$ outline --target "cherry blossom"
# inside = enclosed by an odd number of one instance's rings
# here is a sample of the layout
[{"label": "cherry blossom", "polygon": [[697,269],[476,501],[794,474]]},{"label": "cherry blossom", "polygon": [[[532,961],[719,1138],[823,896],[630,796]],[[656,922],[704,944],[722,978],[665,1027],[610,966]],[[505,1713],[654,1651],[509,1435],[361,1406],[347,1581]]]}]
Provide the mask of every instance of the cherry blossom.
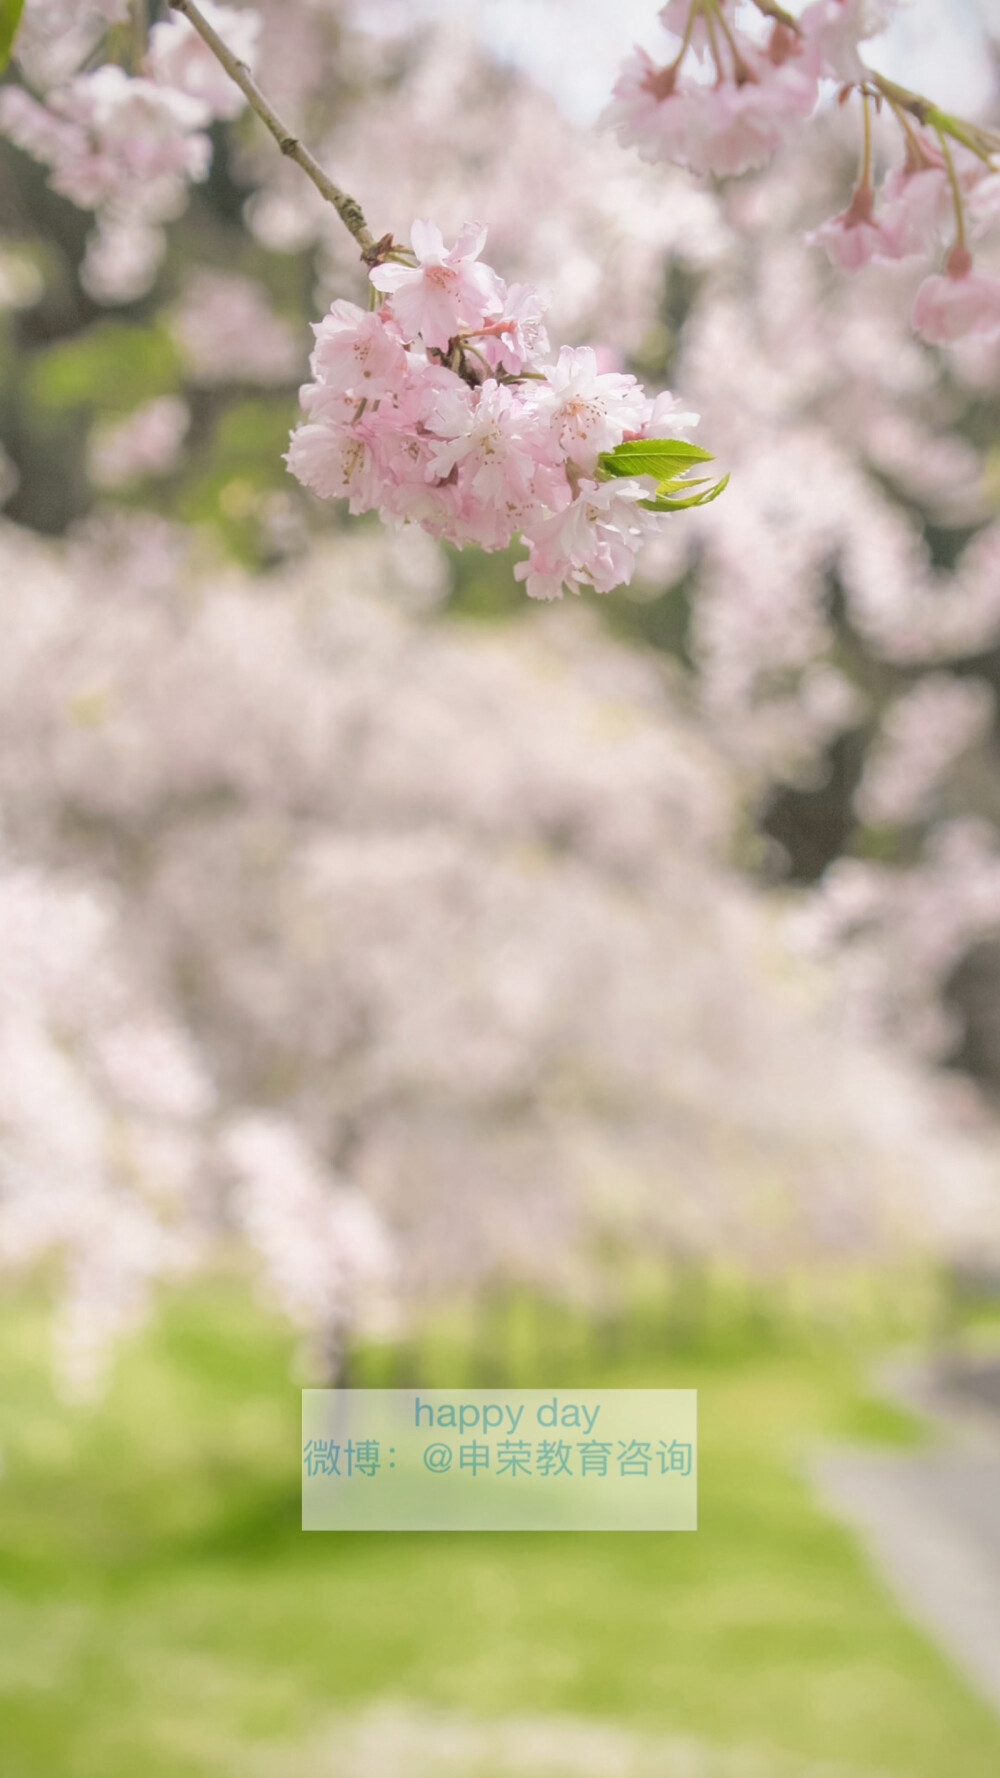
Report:
[{"label": "cherry blossom", "polygon": [[656,525],[655,516],[642,508],[649,491],[643,480],[623,478],[601,484],[583,479],[577,497],[561,511],[530,524],[528,561],[515,567],[516,578],[525,580],[529,597],[545,599],[561,597],[564,584],[574,588],[589,584],[599,592],[608,592],[632,579],[639,548]]},{"label": "cherry blossom", "polygon": [[349,301],[337,300],[321,323],[315,326],[316,345],[310,360],[314,374],[327,388],[357,398],[375,399],[391,393],[402,381],[408,368],[401,335],[396,332],[384,314],[365,312]]},{"label": "cherry blossom", "polygon": [[89,443],[88,466],[91,477],[98,486],[108,488],[121,486],[144,477],[168,474],[177,464],[192,416],[186,402],[178,396],[161,396],[142,406],[124,420],[95,428]]},{"label": "cherry blossom", "polygon": [[904,257],[911,235],[902,222],[889,216],[876,218],[873,191],[866,185],[858,188],[847,211],[823,224],[808,237],[811,242],[825,247],[832,262],[842,270],[853,271],[873,260],[882,259],[892,260]]},{"label": "cherry blossom", "polygon": [[436,391],[425,426],[439,442],[431,443],[428,472],[444,480],[461,464],[465,466],[470,491],[475,497],[523,512],[532,504],[532,489],[538,467],[530,433],[534,430],[538,446],[545,447],[536,412],[524,405],[510,386],[489,381],[474,400],[470,390],[457,383]]},{"label": "cherry blossom", "polygon": [[[887,174],[881,185],[881,215],[883,224],[904,254],[925,254],[933,249],[944,236],[953,219],[952,199],[944,166],[930,164],[895,168]],[[899,257],[900,253],[892,253],[887,257]]]},{"label": "cherry blossom", "polygon": [[415,221],[410,234],[416,266],[393,263],[377,266],[370,275],[374,287],[393,296],[393,311],[408,339],[420,335],[428,348],[446,351],[452,338],[464,330],[477,330],[488,317],[500,314],[499,291],[494,273],[479,261],[488,230],[480,224],[467,223],[452,248],[446,250],[440,230],[432,222]]},{"label": "cherry blossom", "polygon": [[381,496],[381,480],[369,427],[356,426],[351,430],[335,428],[320,421],[301,424],[293,434],[287,456],[288,467],[305,485],[322,498],[347,499],[353,514],[370,510],[378,504]]},{"label": "cherry blossom", "polygon": [[992,338],[1000,334],[1000,278],[974,272],[970,254],[957,252],[951,256],[946,273],[928,277],[918,289],[913,308],[913,326],[923,338],[933,344],[949,344],[971,334]]},{"label": "cherry blossom", "polygon": [[900,0],[814,0],[803,10],[799,25],[809,51],[814,53],[824,75],[849,85],[863,82],[871,71],[860,55],[860,44],[886,29]]},{"label": "cherry blossom", "polygon": [[525,283],[514,283],[507,288],[503,297],[503,313],[498,319],[486,323],[482,331],[482,352],[488,363],[494,368],[500,368],[517,377],[531,362],[541,358],[549,351],[549,341],[543,317],[551,305],[551,296],[548,291]]},{"label": "cherry blossom", "polygon": [[803,54],[796,51],[776,59],[748,40],[739,47],[739,71],[713,85],[699,78],[688,79],[677,73],[673,64],[658,68],[645,51],[637,48],[623,66],[604,117],[624,145],[635,145],[646,160],[673,159],[697,174],[735,175],[766,164],[794,128],[813,111],[817,96],[817,81]]},{"label": "cherry blossom", "polygon": [[630,375],[599,371],[596,351],[588,347],[575,348],[563,346],[555,365],[544,369],[546,387],[538,398],[539,412],[549,422],[564,453],[582,468],[593,468],[600,452],[610,450],[628,434],[641,432],[649,411],[649,403],[638,381]]},{"label": "cherry blossom", "polygon": [[643,158],[652,162],[664,159],[689,167],[702,156],[702,113],[684,99],[677,103],[676,74],[671,66],[659,67],[645,49],[637,46],[622,65],[613,89],[611,101],[603,113],[602,122],[615,129],[623,146],[635,145]]}]

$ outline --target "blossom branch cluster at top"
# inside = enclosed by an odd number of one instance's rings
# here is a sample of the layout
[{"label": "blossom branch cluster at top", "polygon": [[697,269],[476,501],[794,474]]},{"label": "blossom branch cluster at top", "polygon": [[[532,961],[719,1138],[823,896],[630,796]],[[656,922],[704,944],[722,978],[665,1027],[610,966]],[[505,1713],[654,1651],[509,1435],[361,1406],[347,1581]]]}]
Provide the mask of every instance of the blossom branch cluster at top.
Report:
[{"label": "blossom branch cluster at top", "polygon": [[467,224],[450,250],[435,225],[419,220],[412,228],[412,254],[396,249],[368,275],[383,304],[371,312],[339,300],[316,329],[312,382],[301,391],[306,418],[293,435],[287,461],[292,472],[320,497],[348,499],[352,513],[376,509],[390,521],[412,521],[458,546],[470,541],[489,551],[504,547],[521,531],[529,558],[514,571],[532,597],[550,599],[585,584],[603,593],[631,580],[638,549],[664,513],[714,497],[723,484],[689,493],[688,470],[709,455],[681,439],[656,437],[664,427],[688,429],[698,416],[678,413],[672,395],[648,398],[634,376],[601,371],[594,349],[563,346],[556,363],[546,365],[545,296],[531,284],[508,286],[480,258],[487,230]]},{"label": "blossom branch cluster at top", "polygon": [[[52,185],[79,204],[120,214],[131,206],[159,222],[175,209],[185,178],[204,178],[211,148],[203,127],[214,117],[234,117],[247,101],[288,158],[298,163],[350,232],[370,273],[373,310],[337,300],[317,332],[312,381],[302,392],[307,418],[293,433],[287,460],[292,473],[319,496],[346,498],[353,513],[375,509],[390,522],[415,522],[451,543],[499,550],[522,532],[530,553],[517,572],[533,598],[558,598],[565,586],[608,591],[631,580],[639,547],[669,512],[714,498],[726,483],[688,478],[711,455],[685,439],[656,437],[670,418],[673,430],[696,423],[697,415],[676,415],[673,396],[647,397],[634,377],[600,370],[593,349],[564,347],[555,365],[544,366],[546,297],[532,285],[507,286],[480,258],[487,230],[468,224],[449,251],[434,224],[414,223],[411,250],[372,235],[357,202],[337,185],[278,115],[252,76],[251,63],[259,25],[255,15],[193,0],[170,0],[176,16],[153,27],[136,75],[114,62],[78,74],[39,101],[17,87],[0,94],[0,127],[53,170]],[[124,23],[118,0],[98,0],[99,24]],[[33,0],[36,18],[62,0]]]},{"label": "blossom branch cluster at top", "polygon": [[[972,246],[1000,216],[1000,180],[993,163],[1000,136],[945,113],[931,102],[873,71],[861,57],[860,43],[886,27],[897,0],[813,0],[797,18],[772,0],[757,0],[742,10],[736,0],[668,0],[658,16],[674,41],[670,58],[661,66],[639,47],[623,64],[604,118],[625,145],[635,145],[645,160],[675,162],[700,175],[733,176],[764,165],[815,111],[824,81],[837,82],[841,102],[856,94],[861,103],[862,139],[860,172],[849,205],[812,234],[839,268],[852,271],[870,262],[943,255],[943,272],[929,274],[917,293],[912,319],[917,332],[932,344],[948,343],[970,334],[1000,335],[1000,281],[974,270]],[[890,115],[898,129],[901,157],[876,190],[873,174],[872,112]]]},{"label": "blossom branch cluster at top", "polygon": [[388,521],[413,522],[454,544],[500,550],[522,532],[529,554],[514,572],[534,599],[558,598],[566,586],[608,592],[631,581],[639,549],[665,513],[710,501],[726,484],[688,480],[691,469],[711,456],[685,439],[658,437],[667,420],[690,428],[699,416],[679,413],[669,393],[649,399],[633,376],[601,371],[593,349],[563,347],[556,366],[539,366],[549,342],[543,324],[547,298],[533,285],[508,286],[480,258],[488,230],[468,223],[450,251],[433,222],[414,222],[411,251],[396,246],[390,234],[375,242],[356,203],[338,188],[285,128],[262,93],[192,0],[171,0],[231,75],[285,152],[299,162],[357,240],[369,271],[373,303],[381,292],[383,306],[368,312],[339,299],[319,327],[311,364],[315,379],[300,392],[307,418],[293,433],[287,458],[290,471],[319,497],[347,499],[353,514],[376,509]]}]

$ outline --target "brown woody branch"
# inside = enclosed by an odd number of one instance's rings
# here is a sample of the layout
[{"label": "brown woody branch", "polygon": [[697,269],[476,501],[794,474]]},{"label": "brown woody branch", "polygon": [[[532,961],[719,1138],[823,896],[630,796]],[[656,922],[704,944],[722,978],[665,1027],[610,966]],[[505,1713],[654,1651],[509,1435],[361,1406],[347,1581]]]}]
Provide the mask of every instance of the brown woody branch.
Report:
[{"label": "brown woody branch", "polygon": [[304,171],[324,199],[331,204],[357,243],[363,260],[368,264],[376,264],[391,244],[391,238],[377,241],[368,228],[361,207],[355,199],[342,190],[283,121],[255,82],[248,66],[233,53],[199,9],[194,0],[168,0],[171,7],[186,18],[243,93],[250,107],[262,121],[284,154]]}]

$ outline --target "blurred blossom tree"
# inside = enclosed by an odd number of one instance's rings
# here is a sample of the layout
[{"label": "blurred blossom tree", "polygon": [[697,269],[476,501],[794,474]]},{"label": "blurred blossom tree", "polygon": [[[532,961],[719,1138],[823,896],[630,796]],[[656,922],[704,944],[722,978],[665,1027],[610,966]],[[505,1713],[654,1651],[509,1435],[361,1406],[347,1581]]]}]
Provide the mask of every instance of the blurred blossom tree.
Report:
[{"label": "blurred blossom tree", "polygon": [[731,793],[723,760],[673,704],[660,665],[603,639],[582,613],[559,613],[514,639],[421,621],[378,596],[387,582],[426,598],[435,560],[368,535],[323,550],[260,589],[242,574],[199,571],[179,539],[148,526],[94,527],[65,554],[12,531],[2,540],[4,656],[0,671],[0,799],[4,808],[0,1254],[14,1262],[66,1256],[61,1348],[68,1379],[86,1381],[107,1337],[136,1314],[151,1281],[201,1261],[239,1233],[259,1256],[270,1295],[308,1335],[313,1362],[338,1350],[347,1327],[392,1326],[392,1314],[514,1280],[597,1307],[617,1281],[604,1270],[608,1246],[671,1258],[713,1255],[768,1275],[791,1266],[863,1263],[984,1237],[1000,1183],[986,1128],[969,1102],[869,1034],[844,1041],[821,975],[791,967],[766,903],[726,868]]},{"label": "blurred blossom tree", "polygon": [[[6,0],[15,63],[0,92],[3,168],[3,486],[15,524],[4,527],[0,886],[12,959],[0,1003],[0,1255],[19,1263],[64,1254],[63,1371],[82,1385],[156,1279],[193,1265],[238,1230],[261,1259],[270,1289],[327,1364],[355,1327],[496,1275],[597,1299],[608,1236],[667,1254],[719,1253],[759,1267],[985,1236],[998,1186],[980,1111],[936,1066],[963,1043],[952,984],[1000,931],[995,695],[1000,671],[1000,546],[994,437],[1000,387],[1000,283],[990,271],[994,135],[877,76],[859,48],[892,8],[822,0],[800,14],[715,0],[672,0],[661,15],[674,43],[662,67],[638,52],[619,77],[607,118],[647,165],[566,123],[536,89],[449,30],[370,35],[350,0],[131,6],[124,0]],[[515,574],[535,598],[630,585],[601,615],[676,657],[657,665],[584,623],[540,614],[505,637],[472,637],[437,619],[447,601],[509,612]],[[638,380],[681,387],[734,479],[704,480],[696,417]],[[311,315],[321,310],[298,424],[282,464]],[[391,523],[346,533],[331,496]],[[839,205],[856,111],[861,170],[846,209]],[[497,578],[440,544],[504,552]],[[315,159],[281,119],[307,122]]]}]

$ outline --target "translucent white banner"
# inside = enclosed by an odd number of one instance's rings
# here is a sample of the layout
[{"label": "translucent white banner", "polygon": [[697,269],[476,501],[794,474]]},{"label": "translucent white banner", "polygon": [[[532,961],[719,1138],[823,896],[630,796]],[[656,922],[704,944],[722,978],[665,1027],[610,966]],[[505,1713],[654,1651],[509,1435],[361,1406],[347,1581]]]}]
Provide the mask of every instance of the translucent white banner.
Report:
[{"label": "translucent white banner", "polygon": [[303,1390],[302,1464],[303,1530],[693,1530],[697,1528],[697,1391],[676,1389],[567,1390]]}]

